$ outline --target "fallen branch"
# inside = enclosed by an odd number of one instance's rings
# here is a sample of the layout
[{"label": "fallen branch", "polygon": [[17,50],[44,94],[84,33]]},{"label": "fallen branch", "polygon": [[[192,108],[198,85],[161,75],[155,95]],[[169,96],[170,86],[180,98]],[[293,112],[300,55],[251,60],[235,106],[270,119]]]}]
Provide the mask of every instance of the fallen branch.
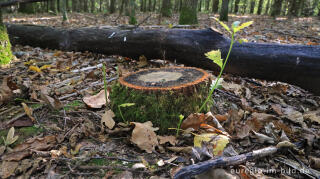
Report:
[{"label": "fallen branch", "polygon": [[37,2],[48,1],[46,0],[11,0],[13,1],[1,2],[0,4],[0,8],[10,6],[15,5],[19,3],[23,4],[24,3],[28,3]]},{"label": "fallen branch", "polygon": [[238,165],[246,162],[247,161],[268,156],[274,154],[279,151],[281,147],[271,146],[273,147],[269,147],[257,150],[247,153],[235,156],[229,157],[221,157],[203,162],[198,163],[193,165],[190,165],[181,169],[174,175],[174,179],[187,179],[192,177],[190,176],[198,175],[207,171],[213,168],[230,166],[233,165]]},{"label": "fallen branch", "polygon": [[[110,55],[120,55],[133,58],[137,58],[143,54],[148,59],[161,59],[165,56],[167,59],[192,66],[218,71],[218,66],[214,64],[211,60],[206,58],[204,54],[209,51],[220,49],[222,53],[222,57],[225,58],[229,48],[230,40],[219,33],[210,29],[193,30],[187,29],[159,29],[147,30],[140,28],[126,29],[98,27],[91,27],[72,29],[56,29],[51,27],[30,25],[21,25],[9,24],[7,26],[10,39],[13,44],[31,45],[37,47],[66,50],[67,51],[88,51]],[[235,43],[225,71],[232,74],[253,78],[286,82],[298,86],[320,95],[320,77],[320,46],[296,45],[268,44],[258,43]]]}]

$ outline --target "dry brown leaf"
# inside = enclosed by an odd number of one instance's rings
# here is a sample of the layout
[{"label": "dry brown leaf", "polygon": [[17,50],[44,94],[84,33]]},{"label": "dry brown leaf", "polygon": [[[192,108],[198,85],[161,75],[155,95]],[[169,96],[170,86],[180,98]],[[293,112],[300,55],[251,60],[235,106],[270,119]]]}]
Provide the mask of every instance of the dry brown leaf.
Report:
[{"label": "dry brown leaf", "polygon": [[174,147],[177,142],[176,137],[174,136],[158,136],[159,142],[159,144],[164,144],[168,142],[172,145],[173,145]]},{"label": "dry brown leaf", "polygon": [[319,124],[320,124],[320,110],[316,110],[318,111],[310,111],[303,114],[303,118],[306,120],[307,119],[311,121],[311,122],[315,122]]},{"label": "dry brown leaf", "polygon": [[52,135],[50,136],[46,136],[42,138],[34,138],[27,141],[21,144],[20,144],[13,148],[13,151],[3,156],[2,155],[2,160],[13,161],[19,161],[24,158],[30,155],[31,155],[30,149],[36,150],[43,151],[41,150],[46,150],[53,147],[56,143],[56,137]]},{"label": "dry brown leaf", "polygon": [[139,61],[137,62],[138,64],[138,68],[141,68],[147,66],[148,64],[147,58],[143,55],[139,57]]},{"label": "dry brown leaf", "polygon": [[104,128],[104,125],[108,127],[109,129],[113,129],[113,128],[115,125],[115,120],[114,122],[113,117],[115,117],[115,115],[112,110],[108,110],[107,112],[106,110],[102,117],[101,122],[102,127]]},{"label": "dry brown leaf", "polygon": [[13,94],[12,90],[9,87],[7,83],[8,83],[8,77],[5,77],[2,82],[1,86],[0,87],[0,106],[6,102],[10,99],[12,98]]},{"label": "dry brown leaf", "polygon": [[33,112],[31,107],[30,109],[25,103],[21,103],[25,112],[27,115],[32,121],[33,122],[35,122],[35,119],[32,115]]},{"label": "dry brown leaf", "polygon": [[14,171],[15,171],[19,164],[19,162],[5,161],[3,161],[1,167],[1,178],[7,178],[13,175],[14,175]]},{"label": "dry brown leaf", "polygon": [[191,114],[184,120],[183,121],[181,125],[181,129],[186,130],[184,129],[193,128],[194,130],[198,130],[200,128],[200,124],[204,123],[205,121],[205,114],[201,113],[193,113],[195,114]]},{"label": "dry brown leaf", "polygon": [[[105,91],[103,90],[102,89],[99,93],[93,96],[85,97],[83,99],[84,103],[86,104],[91,108],[101,108],[104,104],[105,106],[106,102]],[[109,93],[107,93],[108,102],[109,104]]]},{"label": "dry brown leaf", "polygon": [[149,121],[148,121],[144,123],[132,122],[130,123],[135,125],[135,127],[133,130],[131,138],[131,141],[135,144],[141,149],[146,151],[148,153],[152,153],[153,150],[155,150],[155,147],[158,146],[158,142],[156,133],[154,131],[158,130],[157,128],[153,128],[152,125],[153,124]]}]

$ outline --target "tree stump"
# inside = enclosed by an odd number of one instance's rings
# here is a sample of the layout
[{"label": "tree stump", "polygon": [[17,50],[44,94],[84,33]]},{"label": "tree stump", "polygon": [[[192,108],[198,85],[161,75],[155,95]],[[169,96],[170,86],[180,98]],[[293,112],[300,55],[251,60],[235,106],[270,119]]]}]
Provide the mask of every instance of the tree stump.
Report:
[{"label": "tree stump", "polygon": [[[114,84],[110,96],[112,109],[115,113],[118,120],[123,120],[120,113],[122,113],[125,122],[130,121],[141,122],[152,121],[153,125],[159,127],[160,134],[168,132],[168,128],[176,128],[179,122],[179,117],[181,114],[185,116],[198,111],[208,95],[211,83],[208,73],[201,69],[190,67],[169,67],[167,68],[152,68],[132,73],[120,78],[118,83]],[[135,103],[135,105],[126,107],[119,107],[119,105],[126,103]],[[208,110],[212,105],[213,101],[211,99],[204,110]]]}]

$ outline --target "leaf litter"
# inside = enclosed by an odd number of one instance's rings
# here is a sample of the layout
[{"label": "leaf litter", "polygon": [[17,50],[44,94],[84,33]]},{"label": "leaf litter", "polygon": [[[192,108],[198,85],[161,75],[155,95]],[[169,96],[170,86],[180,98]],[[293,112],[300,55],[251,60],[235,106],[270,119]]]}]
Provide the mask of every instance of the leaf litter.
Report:
[{"label": "leaf litter", "polygon": [[[2,140],[0,151],[1,159],[1,178],[18,177],[80,176],[85,177],[89,175],[97,178],[114,176],[134,178],[157,177],[171,177],[182,168],[197,162],[216,159],[218,157],[235,156],[277,144],[281,141],[299,143],[300,147],[285,153],[249,161],[241,165],[229,166],[220,169],[212,168],[196,178],[220,176],[252,178],[263,177],[319,177],[320,127],[319,96],[315,96],[295,86],[283,83],[237,77],[229,74],[224,74],[221,88],[214,93],[215,104],[209,114],[191,114],[182,123],[183,134],[179,136],[159,136],[151,122],[126,124],[117,121],[108,106],[103,88],[101,63],[107,64],[106,74],[109,85],[120,75],[143,68],[178,65],[162,59],[146,59],[142,53],[139,59],[131,59],[119,56],[109,56],[87,52],[66,52],[17,45],[12,49],[17,58],[9,68],[1,69],[0,108],[0,124],[2,136],[11,136],[10,146],[6,149]],[[239,34],[242,38],[252,42],[295,43],[309,45],[318,45],[320,40],[316,38],[319,31],[316,27],[319,21],[309,18],[298,18],[287,20],[265,18],[257,16],[249,16],[250,20],[254,20],[255,25]],[[118,25],[127,23],[126,17],[121,17],[115,22],[111,22],[117,18],[114,14],[107,18],[100,14],[87,14],[71,13],[70,24],[63,27],[71,28],[102,24]],[[49,15],[19,15],[4,18],[6,22],[42,24],[59,27],[61,24],[60,17]],[[207,14],[199,14],[199,29],[209,24],[223,33],[228,33],[211,21]],[[144,25],[153,26],[157,20],[158,16],[151,16]],[[245,21],[249,17],[231,16],[230,23],[236,20]],[[171,24],[177,24],[178,16],[174,15],[172,19],[164,19]],[[42,132],[28,131],[26,126],[33,126]],[[300,168],[300,173],[287,172]],[[11,126],[16,128],[13,136],[10,130]],[[278,169],[277,173],[270,173],[271,169]],[[145,14],[140,14],[138,18],[144,18]],[[302,168],[312,172],[302,172]],[[159,26],[168,27],[165,23]]]}]

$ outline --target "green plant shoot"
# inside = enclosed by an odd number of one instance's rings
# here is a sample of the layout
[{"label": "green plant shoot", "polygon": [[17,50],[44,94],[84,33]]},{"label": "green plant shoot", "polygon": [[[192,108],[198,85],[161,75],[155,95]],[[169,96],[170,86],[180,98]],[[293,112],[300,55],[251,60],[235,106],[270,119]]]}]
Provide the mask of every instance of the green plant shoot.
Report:
[{"label": "green plant shoot", "polygon": [[135,105],[135,103],[124,103],[119,105],[118,106],[118,110],[119,108],[120,115],[123,120],[124,123],[127,123],[127,121],[125,120],[121,110],[121,107],[129,107]]},{"label": "green plant shoot", "polygon": [[176,132],[176,138],[179,134],[179,133],[182,121],[183,121],[184,117],[181,113],[179,116],[179,121]]},{"label": "green plant shoot", "polygon": [[[213,50],[209,52],[205,53],[206,57],[210,59],[220,67],[220,72],[212,88],[211,88],[208,96],[202,105],[199,110],[199,112],[201,112],[211,97],[214,91],[217,87],[224,69],[226,65],[230,54],[234,43],[235,41],[235,34],[239,31],[249,26],[254,22],[252,21],[251,21],[243,23],[240,26],[240,22],[238,21],[233,22],[231,29],[230,31],[230,29],[227,25],[215,18],[214,19],[218,22],[219,22],[221,26],[225,28],[231,35],[231,40],[229,50],[227,56],[225,60],[221,59],[221,54],[220,50]],[[245,40],[241,40],[239,42],[241,43]]]},{"label": "green plant shoot", "polygon": [[5,140],[3,136],[2,138],[4,142],[4,144],[6,147],[12,144],[17,141],[18,137],[19,136],[14,136],[15,131],[14,127],[11,127],[9,131],[8,132],[6,139]]},{"label": "green plant shoot", "polygon": [[104,63],[102,68],[103,70],[103,74],[104,88],[105,94],[106,104],[108,101],[107,88],[106,73],[106,67]]}]

